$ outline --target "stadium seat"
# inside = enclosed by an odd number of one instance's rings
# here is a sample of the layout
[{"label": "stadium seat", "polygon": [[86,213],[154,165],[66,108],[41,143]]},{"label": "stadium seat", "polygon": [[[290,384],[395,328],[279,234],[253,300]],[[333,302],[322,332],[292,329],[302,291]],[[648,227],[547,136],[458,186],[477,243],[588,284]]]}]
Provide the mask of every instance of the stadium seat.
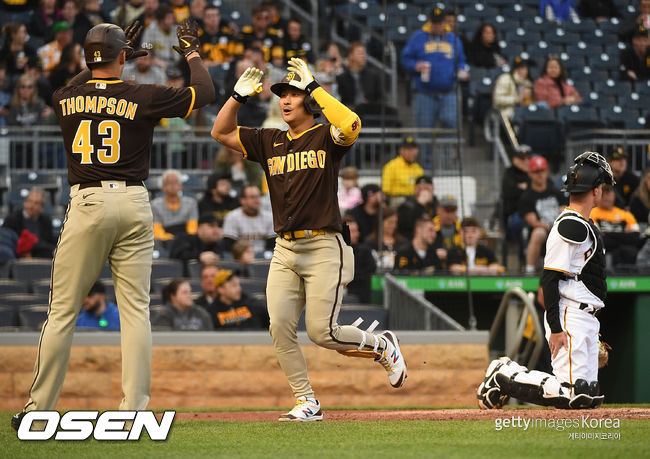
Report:
[{"label": "stadium seat", "polygon": [[44,304],[48,302],[47,296],[36,294],[8,294],[0,296],[0,306],[5,307],[19,308],[25,306],[29,306],[39,304]]},{"label": "stadium seat", "polygon": [[267,279],[270,267],[270,260],[256,260],[249,264],[248,268],[251,278],[263,279],[265,280]]},{"label": "stadium seat", "polygon": [[16,312],[13,308],[7,307],[0,307],[0,330],[4,330],[16,328],[18,325],[18,320]]},{"label": "stadium seat", "polygon": [[33,283],[39,280],[50,279],[51,273],[52,260],[48,259],[38,259],[19,259],[15,260],[12,266],[12,279],[25,283],[29,291],[31,291]]},{"label": "stadium seat", "polygon": [[628,107],[633,109],[642,110],[647,110],[648,106],[648,102],[647,98],[643,97],[637,92],[632,92],[623,97],[622,95],[621,101],[621,105],[626,108]]},{"label": "stadium seat", "polygon": [[631,82],[625,81],[617,81],[611,78],[604,81],[600,80],[596,80],[594,83],[594,90],[599,92],[604,95],[616,95],[620,97],[628,97],[632,92],[632,86]]},{"label": "stadium seat", "polygon": [[625,129],[625,121],[628,116],[625,111],[620,105],[617,105],[612,107],[601,109],[601,116],[605,121],[608,128],[617,129]]},{"label": "stadium seat", "polygon": [[240,283],[243,291],[248,294],[259,293],[265,293],[266,289],[266,279],[258,279],[240,278]]},{"label": "stadium seat", "polygon": [[179,278],[183,277],[183,264],[180,260],[164,259],[158,259],[152,261],[152,279],[165,278]]},{"label": "stadium seat", "polygon": [[463,13],[468,17],[477,18],[486,23],[493,23],[495,18],[499,13],[499,9],[493,6],[489,6],[483,3],[479,2],[474,2],[474,4],[463,9]]},{"label": "stadium seat", "polygon": [[10,294],[25,294],[29,293],[28,284],[16,280],[8,279],[0,279],[0,296]]},{"label": "stadium seat", "polygon": [[22,330],[40,331],[44,323],[47,319],[48,307],[47,305],[35,305],[37,306],[32,306],[21,308],[18,313],[19,317],[19,324]]},{"label": "stadium seat", "polygon": [[593,56],[590,60],[592,68],[598,70],[605,70],[612,71],[618,69],[619,64],[618,59],[618,53],[611,55],[606,52],[600,52]]},{"label": "stadium seat", "polygon": [[39,295],[45,297],[49,295],[50,289],[50,283],[51,283],[50,279],[43,279],[34,282],[32,287],[34,287],[32,289],[35,295]]},{"label": "stadium seat", "polygon": [[582,56],[587,57],[592,55],[592,48],[588,44],[583,41],[579,41],[575,43],[571,43],[566,45],[566,52],[571,59],[575,56]]},{"label": "stadium seat", "polygon": [[603,123],[600,121],[597,110],[592,107],[585,107],[578,105],[559,107],[557,110],[557,118],[564,123],[566,133],[582,130],[595,129],[603,127]]},{"label": "stadium seat", "polygon": [[564,22],[563,27],[568,31],[581,33],[581,37],[585,33],[592,33],[594,28],[596,27],[593,21],[589,18],[582,18],[576,21],[572,20]]},{"label": "stadium seat", "polygon": [[518,21],[525,20],[529,19],[529,14],[526,8],[522,7],[519,3],[508,2],[508,5],[504,5],[500,10],[500,14],[506,18],[506,21],[510,23],[514,21]]},{"label": "stadium seat", "polygon": [[550,109],[539,106],[533,104],[528,106],[519,106],[515,108],[515,113],[512,120],[512,124],[521,124],[525,121],[529,121],[530,120],[535,121],[540,120],[538,121],[555,120],[553,113]]},{"label": "stadium seat", "polygon": [[504,46],[501,46],[501,52],[504,57],[506,57],[509,63],[513,61],[515,57],[520,56],[527,51],[524,43],[510,42],[503,41]]},{"label": "stadium seat", "polygon": [[558,44],[563,45],[571,43],[576,43],[580,41],[580,33],[575,31],[569,31],[563,28],[556,28],[558,29],[546,31],[545,36],[546,41],[552,44]]}]

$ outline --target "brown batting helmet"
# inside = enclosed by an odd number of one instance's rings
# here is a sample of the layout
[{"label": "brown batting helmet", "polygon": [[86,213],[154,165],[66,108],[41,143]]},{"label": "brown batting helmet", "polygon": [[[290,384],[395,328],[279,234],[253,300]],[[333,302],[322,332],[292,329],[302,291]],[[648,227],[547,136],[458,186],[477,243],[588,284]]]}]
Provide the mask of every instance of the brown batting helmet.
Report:
[{"label": "brown batting helmet", "polygon": [[304,106],[307,113],[317,116],[321,113],[321,108],[311,95],[307,94],[307,92],[299,88],[295,83],[301,81],[299,75],[295,72],[289,72],[281,81],[272,85],[270,89],[273,93],[279,97],[281,97],[282,91],[286,89],[296,89],[305,93]]},{"label": "brown batting helmet", "polygon": [[84,46],[84,52],[86,64],[89,65],[114,61],[119,55],[122,50],[130,49],[126,42],[126,37],[124,31],[118,26],[113,24],[103,23],[90,28],[86,36]]}]

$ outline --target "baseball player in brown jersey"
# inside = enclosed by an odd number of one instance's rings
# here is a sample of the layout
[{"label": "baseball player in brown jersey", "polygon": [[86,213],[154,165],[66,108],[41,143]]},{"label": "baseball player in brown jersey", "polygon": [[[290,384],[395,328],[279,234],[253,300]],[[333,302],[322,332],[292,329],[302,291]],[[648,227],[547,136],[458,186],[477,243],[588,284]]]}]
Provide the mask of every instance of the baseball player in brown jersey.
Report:
[{"label": "baseball player in brown jersey", "polygon": [[133,50],[131,44],[136,43],[141,27],[135,22],[124,31],[114,24],[101,24],[92,28],[85,38],[84,51],[88,67],[53,94],[53,106],[59,121],[67,154],[70,200],[53,261],[48,318],[42,328],[29,399],[22,412],[13,417],[12,426],[17,430],[26,410],[55,410],[66,372],[74,328],[83,300],[108,260],[111,268],[120,315],[122,350],[122,384],[124,395],[120,410],[145,410],[150,397],[151,353],[152,342],[149,317],[149,296],[153,241],[152,214],[144,181],[148,176],[153,129],[161,118],[187,117],[193,109],[209,104],[214,98],[213,83],[198,54],[199,42],[194,24],[183,20],[178,29],[179,47],[174,47],[187,61],[191,71],[191,86],[178,89],[156,85],[143,85],[119,80],[126,60],[147,52]]},{"label": "baseball player in brown jersey", "polygon": [[[291,411],[280,416],[279,421],[318,421],[324,418],[308,379],[306,362],[299,346],[296,333],[299,318],[304,307],[307,335],[317,345],[349,355],[375,358],[387,371],[392,387],[401,387],[406,377],[406,366],[396,335],[390,331],[374,334],[352,326],[339,326],[337,320],[344,287],[352,280],[354,272],[353,251],[342,235],[343,228],[337,198],[338,173],[342,158],[358,137],[361,124],[358,116],[325,91],[313,78],[305,62],[293,57],[289,62],[289,72],[281,82],[273,85],[270,89],[279,96],[283,119],[290,126],[287,131],[275,129],[255,129],[237,126],[236,115],[241,104],[261,90],[262,72],[255,68],[248,68],[236,83],[232,97],[226,102],[217,116],[211,135],[223,145],[242,152],[244,157],[262,164],[269,186],[275,231],[278,235],[269,273],[266,291],[271,333],[277,358],[298,401]],[[314,124],[314,114],[321,110],[329,124]]]}]

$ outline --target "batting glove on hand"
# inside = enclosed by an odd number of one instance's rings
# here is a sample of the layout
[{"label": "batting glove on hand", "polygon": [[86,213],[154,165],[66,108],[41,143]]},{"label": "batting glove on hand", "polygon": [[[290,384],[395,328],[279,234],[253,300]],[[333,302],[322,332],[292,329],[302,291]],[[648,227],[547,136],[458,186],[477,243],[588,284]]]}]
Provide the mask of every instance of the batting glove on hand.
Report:
[{"label": "batting glove on hand", "polygon": [[296,73],[295,74],[300,78],[292,80],[290,84],[295,87],[311,94],[313,90],[320,86],[315,80],[306,63],[302,59],[293,57],[289,61],[288,71]]},{"label": "batting glove on hand", "polygon": [[136,50],[135,49],[143,29],[141,25],[137,19],[127,26],[127,27],[124,31],[126,38],[126,57],[125,55],[126,60],[136,59],[136,58],[144,56],[148,54],[147,51],[142,49]]},{"label": "batting glove on hand", "polygon": [[195,21],[187,19],[185,19],[177,26],[177,35],[179,42],[179,46],[172,46],[172,48],[185,58],[193,52],[199,52],[200,44],[198,37],[198,27]]},{"label": "batting glove on hand", "polygon": [[256,94],[262,92],[262,85],[261,80],[263,76],[263,72],[255,67],[248,67],[240,77],[234,87],[234,91],[232,97],[240,103],[246,103],[248,97]]}]

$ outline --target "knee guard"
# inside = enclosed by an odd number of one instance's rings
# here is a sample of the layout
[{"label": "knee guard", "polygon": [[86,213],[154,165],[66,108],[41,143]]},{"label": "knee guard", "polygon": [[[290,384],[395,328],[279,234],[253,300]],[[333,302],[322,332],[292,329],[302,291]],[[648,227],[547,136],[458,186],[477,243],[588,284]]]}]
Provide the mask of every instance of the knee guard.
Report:
[{"label": "knee guard", "polygon": [[532,403],[543,406],[568,407],[570,399],[564,392],[556,380],[549,375],[542,376],[542,372],[534,372],[526,371],[515,373],[509,377],[505,374],[501,373],[497,373],[495,380],[500,387],[502,393],[528,403]]}]

